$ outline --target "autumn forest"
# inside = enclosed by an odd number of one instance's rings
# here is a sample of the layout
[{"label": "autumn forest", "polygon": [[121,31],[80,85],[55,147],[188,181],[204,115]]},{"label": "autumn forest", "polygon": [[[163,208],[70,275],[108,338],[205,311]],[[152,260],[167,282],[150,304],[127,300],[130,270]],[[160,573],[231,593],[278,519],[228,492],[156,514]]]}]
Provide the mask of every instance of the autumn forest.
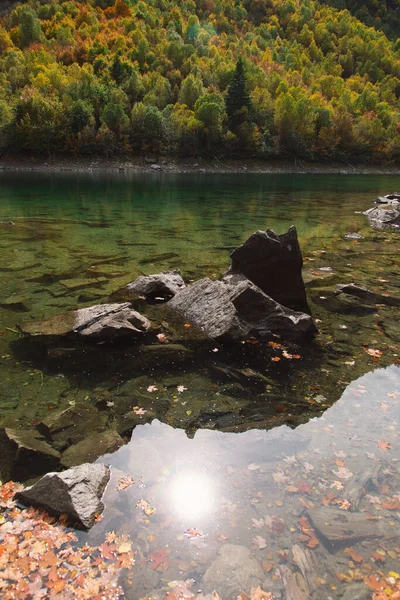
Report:
[{"label": "autumn forest", "polygon": [[105,0],[78,1],[32,0],[27,3],[2,4],[0,24],[0,153],[102,155],[155,153],[186,156],[255,157],[259,158],[294,157],[312,159],[375,160],[397,162],[400,158],[400,38],[400,2],[371,3],[303,0]]}]

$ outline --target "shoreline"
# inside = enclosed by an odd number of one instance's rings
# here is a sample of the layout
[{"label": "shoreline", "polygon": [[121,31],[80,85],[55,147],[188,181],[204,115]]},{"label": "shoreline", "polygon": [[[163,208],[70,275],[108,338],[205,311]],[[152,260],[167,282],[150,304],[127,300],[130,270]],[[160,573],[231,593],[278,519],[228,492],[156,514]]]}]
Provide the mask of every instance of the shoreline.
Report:
[{"label": "shoreline", "polygon": [[371,165],[363,163],[357,164],[333,162],[323,163],[285,159],[278,159],[267,161],[254,160],[218,159],[187,159],[176,157],[157,157],[149,155],[145,157],[117,157],[109,159],[102,157],[81,157],[77,158],[56,156],[51,158],[23,156],[0,157],[0,177],[2,172],[34,172],[111,173],[163,173],[222,174],[226,173],[247,174],[310,174],[365,175],[400,175],[400,165]]}]

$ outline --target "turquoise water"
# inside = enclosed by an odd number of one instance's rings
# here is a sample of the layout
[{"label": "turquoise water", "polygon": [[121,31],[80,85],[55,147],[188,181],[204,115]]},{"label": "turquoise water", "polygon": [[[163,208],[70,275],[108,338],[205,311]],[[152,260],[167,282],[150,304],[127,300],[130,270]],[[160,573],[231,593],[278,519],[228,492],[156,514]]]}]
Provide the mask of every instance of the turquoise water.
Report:
[{"label": "turquoise water", "polygon": [[[299,573],[297,545],[314,555],[318,563],[316,586],[309,586],[304,598],[341,598],[348,585],[363,586],[369,573],[397,571],[400,542],[384,538],[351,539],[333,550],[305,531],[300,519],[313,507],[379,515],[389,524],[398,522],[398,509],[383,507],[398,495],[399,344],[398,309],[382,304],[361,307],[357,302],[340,302],[335,295],[336,284],[354,282],[378,293],[399,297],[398,257],[400,248],[398,232],[372,229],[362,212],[371,207],[376,196],[400,189],[400,176],[219,175],[127,175],[2,173],[0,184],[0,426],[31,431],[64,409],[72,411],[69,424],[52,435],[51,443],[61,454],[61,461],[95,460],[99,455],[90,436],[113,432],[127,445],[102,459],[114,467],[103,520],[89,533],[88,542],[96,544],[112,529],[131,534],[137,553],[137,566],[124,583],[129,598],[156,597],[195,597],[199,588],[209,594],[215,587],[225,600],[258,585],[279,599],[285,597],[285,569]],[[230,264],[229,253],[257,229],[271,228],[281,234],[295,224],[303,254],[308,300],[320,334],[308,345],[283,344],[277,348],[262,344],[227,347],[199,342],[190,330],[182,333],[173,321],[166,324],[162,306],[137,305],[170,340],[168,353],[152,341],[127,348],[103,346],[76,352],[58,339],[45,351],[22,336],[17,326],[21,323],[108,300],[117,290],[140,275],[178,268],[187,282],[203,277],[219,278]],[[213,575],[212,566],[234,558],[229,543],[251,552],[258,565],[245,564],[258,575],[250,581]],[[360,502],[347,500],[348,484],[369,469],[372,460],[381,463],[378,481],[368,480]],[[347,543],[365,556],[362,574],[344,551]],[[126,491],[116,492],[118,478],[129,473],[137,482]],[[135,506],[143,498],[156,511],[149,516]],[[377,549],[385,552],[385,562],[370,558]],[[183,590],[171,581],[195,580]],[[78,452],[75,448],[84,441],[91,448]],[[359,240],[345,236],[357,232]]]}]

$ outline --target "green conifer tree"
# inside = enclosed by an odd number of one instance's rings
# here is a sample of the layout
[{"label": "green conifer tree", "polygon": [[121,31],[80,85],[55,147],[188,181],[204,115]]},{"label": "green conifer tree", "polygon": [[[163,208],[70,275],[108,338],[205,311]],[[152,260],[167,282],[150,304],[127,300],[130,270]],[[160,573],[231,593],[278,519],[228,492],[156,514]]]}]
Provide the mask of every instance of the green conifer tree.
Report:
[{"label": "green conifer tree", "polygon": [[226,111],[228,116],[230,129],[234,130],[242,123],[249,120],[251,108],[251,100],[246,77],[243,62],[241,58],[239,58],[232,81],[228,88],[226,99]]}]

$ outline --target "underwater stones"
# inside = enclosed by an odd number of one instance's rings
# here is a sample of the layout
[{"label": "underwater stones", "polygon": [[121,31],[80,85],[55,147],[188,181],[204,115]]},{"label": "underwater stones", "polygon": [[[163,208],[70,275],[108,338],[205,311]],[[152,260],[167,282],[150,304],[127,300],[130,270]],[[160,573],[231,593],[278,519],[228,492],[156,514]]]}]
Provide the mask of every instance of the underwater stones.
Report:
[{"label": "underwater stones", "polygon": [[108,279],[104,277],[99,277],[95,278],[72,278],[61,280],[60,279],[59,284],[72,291],[78,290],[89,287],[101,285],[108,282]]},{"label": "underwater stones", "polygon": [[65,467],[70,467],[84,463],[93,461],[105,454],[114,452],[124,444],[124,442],[117,432],[113,430],[110,430],[99,433],[93,433],[76,444],[69,447],[61,456],[61,464]]},{"label": "underwater stones", "polygon": [[93,405],[87,402],[80,402],[63,410],[53,413],[41,421],[37,426],[38,431],[51,441],[54,446],[61,451],[72,444],[76,444],[86,437],[89,433],[103,428],[105,424],[105,419]]},{"label": "underwater stones", "polygon": [[264,579],[264,574],[263,569],[251,553],[249,549],[244,546],[232,544],[224,544],[221,548],[215,561],[206,571],[203,578],[203,582],[207,592],[211,592],[217,588],[222,598],[236,597],[241,592],[245,592],[261,585]]},{"label": "underwater stones", "polygon": [[380,521],[368,521],[365,517],[365,512],[346,512],[336,508],[326,507],[308,509],[307,515],[318,534],[322,539],[327,548],[332,552],[336,551],[341,547],[347,546],[364,539],[384,537],[389,539],[398,536],[397,531],[384,522]]},{"label": "underwater stones", "polygon": [[20,296],[14,295],[0,301],[0,307],[11,310],[17,312],[27,312],[30,310],[29,303],[27,303],[26,299]]},{"label": "underwater stones", "polygon": [[213,281],[207,278],[200,280],[180,291],[173,299],[169,301],[168,306],[181,314],[184,318],[200,327],[209,338],[231,341],[239,341],[252,335],[267,336],[273,333],[281,334],[284,338],[297,339],[313,334],[316,330],[311,318],[308,314],[295,312],[283,306],[265,294],[255,285],[244,276],[229,274],[220,281]]},{"label": "underwater stones", "polygon": [[369,209],[363,213],[366,217],[367,216],[370,223],[373,227],[382,228],[400,228],[400,204],[389,204],[383,205],[384,204]]},{"label": "underwater stones", "polygon": [[135,337],[140,337],[150,329],[151,325],[150,321],[132,308],[130,302],[110,304],[101,304],[60,314],[45,320],[22,323],[19,327],[23,333],[33,336],[48,337],[69,336],[93,341],[105,340],[105,341],[126,336]]},{"label": "underwater stones", "polygon": [[175,258],[179,258],[178,254],[174,252],[166,252],[168,253],[163,253],[151,256],[140,260],[140,264],[144,264],[159,263],[163,261],[166,261]]},{"label": "underwater stones", "polygon": [[1,477],[6,481],[10,479],[18,481],[23,481],[28,478],[42,474],[59,467],[60,461],[60,453],[49,445],[49,443],[41,437],[40,433],[34,430],[18,430],[6,428],[0,428],[0,469]]},{"label": "underwater stones", "polygon": [[144,275],[139,277],[133,282],[128,284],[123,290],[133,295],[140,295],[153,298],[156,297],[172,297],[185,286],[184,280],[182,278],[179,270],[175,270],[173,271],[167,271],[151,275]]},{"label": "underwater stones", "polygon": [[378,294],[369,290],[366,288],[357,285],[353,283],[347,284],[339,284],[336,286],[337,292],[349,295],[358,298],[363,301],[368,303],[379,304],[383,304],[391,306],[400,306],[400,298],[398,298],[387,295]]},{"label": "underwater stones", "polygon": [[69,469],[61,473],[48,473],[32,486],[27,488],[16,494],[15,498],[23,504],[43,509],[53,515],[58,516],[65,514],[78,528],[89,529],[94,524],[96,516],[103,511],[104,506],[101,500],[104,491],[110,478],[110,470],[108,466],[101,464],[83,464],[77,467]]},{"label": "underwater stones", "polygon": [[242,273],[265,293],[279,303],[294,310],[309,313],[304,283],[302,277],[302,267],[303,261],[295,227],[291,226],[285,234],[277,235],[273,230],[258,231],[253,234],[240,246],[231,253],[232,264],[229,273]]},{"label": "underwater stones", "polygon": [[145,414],[136,414],[132,409],[130,411],[122,415],[118,415],[116,421],[116,427],[118,434],[125,437],[129,436],[137,425],[142,425],[150,422],[157,417],[153,411],[145,410]]}]

